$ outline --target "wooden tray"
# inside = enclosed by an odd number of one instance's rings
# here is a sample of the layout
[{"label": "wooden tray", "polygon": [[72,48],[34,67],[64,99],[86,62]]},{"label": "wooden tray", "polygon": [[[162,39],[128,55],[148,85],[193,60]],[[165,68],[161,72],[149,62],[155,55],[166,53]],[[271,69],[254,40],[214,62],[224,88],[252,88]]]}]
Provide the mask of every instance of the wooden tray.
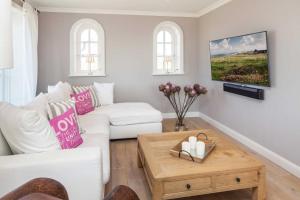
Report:
[{"label": "wooden tray", "polygon": [[[187,137],[174,147],[170,150],[170,154],[176,157],[200,163],[204,161],[207,156],[211,153],[214,148],[215,148],[216,144],[213,140],[209,140],[206,134],[204,133],[200,133],[196,136],[198,140],[203,141],[205,144],[205,154],[203,159],[200,159],[202,158],[196,156],[196,150],[192,150],[191,153],[186,152],[182,150],[182,142],[187,141],[187,143],[190,136]],[[205,139],[199,137],[202,135],[206,136],[205,137]]]}]

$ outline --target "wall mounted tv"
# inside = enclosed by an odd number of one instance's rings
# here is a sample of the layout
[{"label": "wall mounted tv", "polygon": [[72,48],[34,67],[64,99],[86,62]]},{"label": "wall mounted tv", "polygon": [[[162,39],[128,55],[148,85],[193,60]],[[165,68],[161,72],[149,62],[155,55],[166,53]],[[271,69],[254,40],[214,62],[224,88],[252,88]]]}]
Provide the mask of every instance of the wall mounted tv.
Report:
[{"label": "wall mounted tv", "polygon": [[246,84],[265,86],[269,87],[270,85],[269,72],[268,59],[267,36],[267,32],[259,32],[257,33],[249,34],[210,41],[210,48],[211,66],[212,78],[213,80]]}]

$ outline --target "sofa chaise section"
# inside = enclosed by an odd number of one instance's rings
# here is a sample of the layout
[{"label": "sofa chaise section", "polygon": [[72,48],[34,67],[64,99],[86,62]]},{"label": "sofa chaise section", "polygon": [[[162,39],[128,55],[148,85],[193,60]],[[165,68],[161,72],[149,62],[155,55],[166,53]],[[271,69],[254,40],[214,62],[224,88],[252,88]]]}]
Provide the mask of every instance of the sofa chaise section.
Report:
[{"label": "sofa chaise section", "polygon": [[147,133],[162,133],[162,117],[161,112],[155,109],[150,105],[146,103],[137,103],[133,102],[131,103],[116,103],[111,105],[101,106],[94,111],[97,113],[105,114],[108,116],[110,123],[110,139],[117,139],[136,138],[138,134]]}]

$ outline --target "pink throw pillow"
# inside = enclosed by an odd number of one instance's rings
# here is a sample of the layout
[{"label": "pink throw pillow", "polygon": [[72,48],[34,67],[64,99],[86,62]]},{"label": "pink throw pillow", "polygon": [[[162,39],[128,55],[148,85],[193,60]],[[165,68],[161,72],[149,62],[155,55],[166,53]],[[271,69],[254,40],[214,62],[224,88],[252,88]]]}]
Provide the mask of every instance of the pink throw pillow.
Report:
[{"label": "pink throw pillow", "polygon": [[72,94],[71,97],[75,99],[76,103],[75,102],[76,111],[78,115],[83,115],[90,112],[94,110],[94,108],[91,94],[90,90],[86,90],[86,91],[76,94]]},{"label": "pink throw pillow", "polygon": [[81,144],[83,143],[83,141],[80,135],[80,133],[78,123],[75,116],[75,112],[72,107],[70,109],[61,115],[57,116],[50,120],[50,124],[53,128],[60,143],[62,149],[68,149],[75,148]]}]

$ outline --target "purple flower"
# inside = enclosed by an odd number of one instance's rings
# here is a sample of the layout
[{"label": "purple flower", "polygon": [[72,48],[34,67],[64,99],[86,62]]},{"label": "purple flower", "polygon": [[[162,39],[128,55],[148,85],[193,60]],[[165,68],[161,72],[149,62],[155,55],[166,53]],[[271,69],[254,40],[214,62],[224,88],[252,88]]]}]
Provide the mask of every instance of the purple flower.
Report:
[{"label": "purple flower", "polygon": [[167,82],[169,83],[166,83],[166,86],[172,87],[172,83],[171,82]]},{"label": "purple flower", "polygon": [[184,89],[185,93],[188,93],[190,91],[190,87],[189,86],[185,86]]},{"label": "purple flower", "polygon": [[176,88],[176,92],[178,92],[178,94],[181,90],[181,87],[179,86],[174,87]]},{"label": "purple flower", "polygon": [[192,90],[188,93],[189,95],[189,97],[193,97],[196,96],[197,93],[194,89]]},{"label": "purple flower", "polygon": [[172,93],[176,93],[177,91],[176,86],[174,85],[172,85],[171,89]]},{"label": "purple flower", "polygon": [[201,86],[199,87],[199,91],[201,94],[205,94],[207,91],[207,89],[205,87]]},{"label": "purple flower", "polygon": [[194,86],[194,89],[197,93],[199,96],[202,92],[201,87],[199,84],[198,86]]},{"label": "purple flower", "polygon": [[198,88],[200,88],[200,85],[198,84],[194,84],[193,88],[196,90]]},{"label": "purple flower", "polygon": [[164,95],[167,97],[169,97],[171,94],[171,90],[169,89],[165,89],[164,91]]},{"label": "purple flower", "polygon": [[[191,105],[189,102],[194,101],[199,95],[207,93],[207,89],[196,83],[197,84],[185,86],[183,89],[186,95],[183,101],[180,100],[180,96],[181,87],[171,83],[172,82],[167,82],[169,83],[159,85],[159,91],[163,92],[164,94],[168,99],[171,103],[178,117],[178,121],[183,120],[186,113],[189,109]],[[175,94],[178,93],[178,95]],[[178,104],[181,103],[181,105]]]},{"label": "purple flower", "polygon": [[159,86],[159,91],[163,92],[165,88],[165,86],[166,85],[162,84]]},{"label": "purple flower", "polygon": [[205,87],[201,87],[202,94],[206,94],[207,93],[207,89]]}]

